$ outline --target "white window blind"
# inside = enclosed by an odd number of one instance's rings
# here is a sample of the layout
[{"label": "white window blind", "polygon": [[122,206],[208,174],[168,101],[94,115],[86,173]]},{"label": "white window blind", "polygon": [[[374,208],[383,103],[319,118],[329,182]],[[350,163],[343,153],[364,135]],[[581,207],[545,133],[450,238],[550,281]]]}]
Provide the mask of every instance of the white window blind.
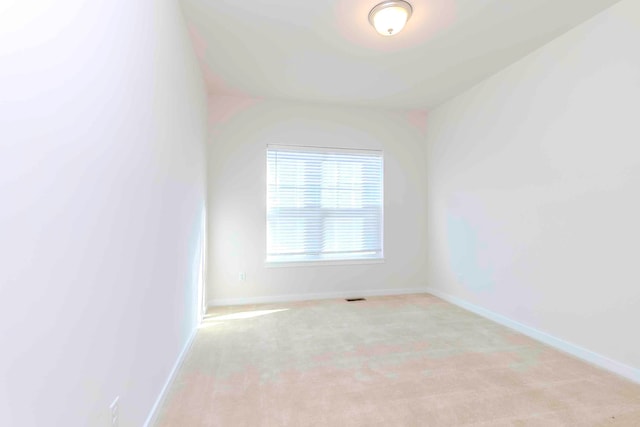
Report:
[{"label": "white window blind", "polygon": [[267,262],[283,262],[331,260],[376,259],[383,258],[383,152],[363,150],[319,149],[304,147],[268,146],[267,154]]}]

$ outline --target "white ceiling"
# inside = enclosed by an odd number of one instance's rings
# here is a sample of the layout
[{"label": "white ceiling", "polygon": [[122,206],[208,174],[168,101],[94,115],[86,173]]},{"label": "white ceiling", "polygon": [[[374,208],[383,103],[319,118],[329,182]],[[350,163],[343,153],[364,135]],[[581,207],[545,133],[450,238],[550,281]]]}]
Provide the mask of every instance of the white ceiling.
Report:
[{"label": "white ceiling", "polygon": [[393,37],[379,36],[367,21],[368,11],[381,0],[182,0],[190,33],[211,93],[395,108],[426,108],[434,106],[466,89],[618,1],[614,0],[409,0],[415,11],[404,31]]}]

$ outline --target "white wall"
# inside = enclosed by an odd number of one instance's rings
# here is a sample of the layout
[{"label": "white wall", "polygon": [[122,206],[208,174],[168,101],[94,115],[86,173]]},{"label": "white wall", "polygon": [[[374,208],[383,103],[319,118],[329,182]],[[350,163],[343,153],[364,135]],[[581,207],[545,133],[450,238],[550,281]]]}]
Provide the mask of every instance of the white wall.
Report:
[{"label": "white wall", "polygon": [[640,345],[636,329],[640,322],[640,292],[638,268],[640,233],[640,130],[638,123],[640,108],[640,1],[624,0],[470,90],[429,113],[427,148],[429,286],[633,367],[640,368]]},{"label": "white wall", "polygon": [[[209,240],[210,244],[208,294],[210,303],[238,303],[286,298],[309,298],[333,295],[355,295],[403,291],[424,286],[425,271],[425,169],[422,145],[426,116],[419,111],[407,112],[345,108],[278,101],[264,101],[230,97],[215,97],[210,100],[209,183]],[[385,173],[385,263],[381,264],[272,268],[265,268],[266,226],[266,147],[269,143],[379,149],[384,151]],[[246,281],[238,281],[240,272],[246,272]]]},{"label": "white wall", "polygon": [[46,1],[4,1],[0,6],[0,340],[0,426],[108,426],[108,406],[116,395],[120,395],[120,427],[143,425],[176,360],[195,328],[198,262],[205,195],[206,94],[177,2],[172,0]]}]

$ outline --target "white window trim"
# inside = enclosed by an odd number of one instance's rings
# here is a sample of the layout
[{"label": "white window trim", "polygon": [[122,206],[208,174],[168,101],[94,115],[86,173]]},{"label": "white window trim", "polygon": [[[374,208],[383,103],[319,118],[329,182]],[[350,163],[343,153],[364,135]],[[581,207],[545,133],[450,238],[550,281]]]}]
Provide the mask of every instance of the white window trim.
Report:
[{"label": "white window trim", "polygon": [[[385,200],[385,192],[384,177],[386,173],[386,164],[384,160],[384,151],[380,149],[350,148],[319,146],[308,146],[288,144],[267,144],[265,148],[265,155],[269,149],[294,149],[321,152],[332,152],[339,151],[345,153],[354,153],[359,154],[366,152],[377,155],[381,158],[382,166],[382,177],[381,212],[380,216],[381,224],[380,236],[381,248],[380,257],[371,258],[312,260],[288,261],[277,261],[265,259],[264,264],[265,268],[284,268],[314,266],[330,266],[353,265],[380,264],[385,263],[385,209],[386,205]],[[268,225],[267,213],[265,209],[265,225]]]},{"label": "white window trim", "polygon": [[315,266],[316,267],[334,266],[355,265],[378,264],[385,264],[385,258],[371,258],[369,259],[339,260],[328,260],[306,261],[271,261],[265,260],[263,265],[267,268],[280,268],[303,267]]},{"label": "white window trim", "polygon": [[361,154],[365,152],[378,155],[383,158],[384,153],[383,150],[379,149],[351,148],[332,147],[326,146],[308,146],[298,145],[276,144],[267,144],[266,149],[267,150],[271,149],[300,150],[310,151],[322,153],[332,153],[338,151],[342,153],[349,154],[349,153],[356,154]]}]

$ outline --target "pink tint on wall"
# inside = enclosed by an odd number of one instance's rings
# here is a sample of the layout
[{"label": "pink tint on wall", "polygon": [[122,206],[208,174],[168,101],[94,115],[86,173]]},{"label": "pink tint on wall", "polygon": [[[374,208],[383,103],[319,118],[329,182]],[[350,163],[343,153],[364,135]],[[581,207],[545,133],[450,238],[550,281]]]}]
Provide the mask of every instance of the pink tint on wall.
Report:
[{"label": "pink tint on wall", "polygon": [[239,96],[246,96],[248,95],[234,87],[221,76],[212,70],[206,60],[208,47],[206,40],[198,30],[194,24],[188,23],[188,29],[189,35],[200,67],[202,71],[208,92],[211,94],[219,94]]},{"label": "pink tint on wall", "polygon": [[427,122],[428,112],[425,110],[419,110],[411,110],[406,113],[406,117],[408,122],[414,127],[419,130],[422,135],[426,135],[427,127]]},{"label": "pink tint on wall", "polygon": [[263,100],[256,98],[252,98],[244,96],[213,96],[209,98],[209,123],[213,129],[218,125],[226,123],[239,113],[252,107]]},{"label": "pink tint on wall", "polygon": [[204,61],[206,54],[206,42],[204,38],[193,24],[188,24],[188,29],[189,35],[197,57],[199,60]]},{"label": "pink tint on wall", "polygon": [[334,28],[341,36],[352,44],[379,51],[389,52],[412,48],[425,43],[447,30],[454,20],[455,15],[455,0],[446,0],[436,2],[425,0],[408,0],[413,8],[413,13],[403,31],[392,37],[387,37],[379,35],[368,21],[368,15],[372,7],[379,2],[362,0],[338,0],[334,8],[334,15],[337,28]]}]

